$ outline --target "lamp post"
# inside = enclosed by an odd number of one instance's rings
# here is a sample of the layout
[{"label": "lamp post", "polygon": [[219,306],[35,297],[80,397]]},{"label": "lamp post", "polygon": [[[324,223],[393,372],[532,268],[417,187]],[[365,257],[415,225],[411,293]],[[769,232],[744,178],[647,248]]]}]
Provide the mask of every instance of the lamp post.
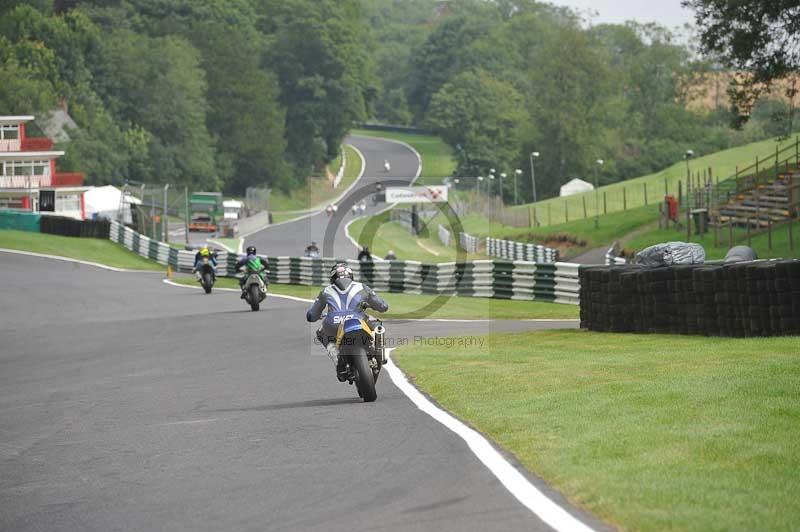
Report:
[{"label": "lamp post", "polygon": [[515,169],[514,174],[514,204],[517,205],[518,203],[518,179],[521,174],[522,174],[522,170],[520,169]]},{"label": "lamp post", "polygon": [[489,171],[489,175],[490,183],[494,182],[495,178],[495,174],[496,170],[493,168],[492,167]]},{"label": "lamp post", "polygon": [[479,201],[480,199],[480,183],[484,180],[483,176],[478,176],[476,180],[476,188]]},{"label": "lamp post", "polygon": [[595,228],[599,228],[599,192],[598,173],[598,169],[603,166],[604,162],[602,159],[597,159],[595,169],[595,204],[596,202],[595,208],[596,212],[595,221]]},{"label": "lamp post", "polygon": [[534,162],[534,158],[538,158],[540,154],[536,151],[530,153],[531,180],[532,188],[532,199],[535,204],[537,202],[537,198],[535,181]]},{"label": "lamp post", "polygon": [[503,196],[504,190],[504,180],[507,176],[508,175],[504,172],[500,174],[500,196],[501,202],[504,206]]}]

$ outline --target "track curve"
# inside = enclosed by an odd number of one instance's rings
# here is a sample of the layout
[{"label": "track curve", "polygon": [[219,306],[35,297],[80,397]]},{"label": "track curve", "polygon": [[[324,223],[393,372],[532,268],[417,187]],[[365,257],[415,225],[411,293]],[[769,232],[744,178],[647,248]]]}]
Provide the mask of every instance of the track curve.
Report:
[{"label": "track curve", "polygon": [[[363,156],[365,161],[363,175],[356,185],[336,204],[340,207],[335,217],[329,218],[323,211],[295,221],[274,225],[244,238],[247,245],[255,245],[260,253],[275,256],[302,256],[305,248],[312,241],[316,241],[325,255],[344,259],[356,258],[357,249],[345,234],[345,225],[356,217],[349,210],[354,202],[365,200],[367,205],[366,215],[371,215],[384,208],[386,204],[372,205],[372,195],[378,182],[398,185],[410,183],[420,172],[420,161],[417,153],[407,145],[391,140],[351,135],[344,141],[356,148]],[[391,170],[387,173],[382,166],[385,159],[390,162]]]},{"label": "track curve", "polygon": [[[153,275],[113,272],[38,258],[0,253],[0,357],[0,530],[395,530],[542,530],[548,527],[515,500],[478,460],[463,441],[416,408],[385,376],[378,383],[378,402],[362,404],[353,389],[336,381],[331,363],[311,340],[314,327],[302,321],[306,303],[269,298],[255,314],[235,294],[170,287]],[[468,334],[553,326],[528,322],[440,323],[389,323],[389,333],[395,338],[438,334]]]}]

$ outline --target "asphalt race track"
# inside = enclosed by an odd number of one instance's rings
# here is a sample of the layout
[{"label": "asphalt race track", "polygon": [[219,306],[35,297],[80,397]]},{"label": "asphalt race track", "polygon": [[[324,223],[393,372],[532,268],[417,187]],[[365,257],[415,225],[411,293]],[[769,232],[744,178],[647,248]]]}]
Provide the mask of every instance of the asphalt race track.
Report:
[{"label": "asphalt race track", "polygon": [[[337,205],[339,209],[334,217],[330,218],[323,212],[288,223],[277,224],[245,238],[246,245],[255,245],[260,253],[272,256],[302,256],[305,248],[312,240],[318,243],[324,257],[334,256],[345,259],[355,259],[358,250],[345,236],[345,225],[356,217],[349,211],[353,203],[365,199],[367,206],[366,215],[373,214],[379,210],[385,208],[386,204],[373,205],[372,198],[377,183],[400,185],[407,184],[416,176],[419,169],[419,159],[411,149],[399,143],[369,137],[351,136],[345,140],[363,154],[365,161],[364,173],[361,179]],[[383,160],[389,160],[391,170],[387,173],[383,167]]]},{"label": "asphalt race track", "polygon": [[[363,404],[353,387],[337,382],[332,364],[313,340],[314,325],[304,322],[307,303],[270,296],[255,313],[235,293],[219,290],[208,296],[196,289],[166,285],[158,273],[120,273],[74,263],[0,252],[0,531],[218,530],[417,531],[548,530],[547,526],[513,497],[460,437],[417,408],[383,372],[377,384],[378,401]],[[246,240],[269,255],[299,255],[311,239],[323,245],[323,255],[355,256],[355,248],[344,235],[344,224],[353,218],[344,201],[326,239],[329,221],[324,213],[264,230]],[[362,137],[348,139],[366,156],[366,175],[347,197],[359,198],[374,191],[375,180],[408,183],[418,172],[417,156],[403,145]],[[492,321],[488,322],[397,321],[387,323],[388,346],[445,336],[576,326],[575,322]],[[601,529],[603,525],[569,507],[560,495],[525,473],[540,490],[585,522]],[[390,174],[382,171],[384,157],[393,165]],[[368,195],[369,215],[385,205],[373,207]]]},{"label": "asphalt race track", "polygon": [[[0,516],[1,531],[60,530],[532,530],[547,528],[515,499],[477,459],[462,440],[415,407],[383,374],[378,383],[378,402],[362,404],[353,388],[335,380],[332,364],[311,340],[314,326],[304,322],[305,303],[270,297],[258,313],[251,312],[235,293],[217,291],[208,297],[198,290],[165,285],[158,274],[118,273],[72,263],[0,253]],[[457,334],[551,326],[535,322],[453,323],[388,324],[390,335]]]}]

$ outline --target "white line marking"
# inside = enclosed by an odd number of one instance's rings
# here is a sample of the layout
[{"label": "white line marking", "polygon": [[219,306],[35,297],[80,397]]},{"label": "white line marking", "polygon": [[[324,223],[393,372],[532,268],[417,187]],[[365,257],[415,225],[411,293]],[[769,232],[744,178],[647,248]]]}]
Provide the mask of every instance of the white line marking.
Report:
[{"label": "white line marking", "polygon": [[150,273],[163,274],[163,271],[153,270],[136,270],[117,268],[98,263],[80,260],[78,259],[62,256],[51,255],[12,249],[0,248],[0,252],[30,256],[76,263],[95,267],[111,271],[127,273]]},{"label": "white line marking", "polygon": [[462,438],[476,456],[497,478],[515,498],[543,521],[557,531],[592,532],[591,528],[572,515],[546,496],[498,452],[484,436],[433,404],[409,382],[404,373],[389,359],[385,367],[395,385],[421,410]]},{"label": "white line marking", "polygon": [[418,238],[416,241],[418,246],[420,247],[427,252],[432,254],[436,256],[440,256],[440,254],[439,253],[423,244]]}]

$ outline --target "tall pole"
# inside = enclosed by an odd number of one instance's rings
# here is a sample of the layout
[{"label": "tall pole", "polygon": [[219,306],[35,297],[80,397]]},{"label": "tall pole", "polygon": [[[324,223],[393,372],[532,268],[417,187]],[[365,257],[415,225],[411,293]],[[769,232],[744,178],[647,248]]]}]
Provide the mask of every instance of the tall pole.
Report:
[{"label": "tall pole", "polygon": [[504,180],[507,176],[506,172],[502,172],[501,174],[500,172],[500,195],[501,203],[504,207],[503,195],[504,191]]},{"label": "tall pole", "polygon": [[516,169],[514,175],[514,204],[517,205],[518,203],[518,178],[522,173],[521,169]]},{"label": "tall pole", "polygon": [[530,156],[531,178],[532,190],[532,194],[533,202],[536,203],[537,201],[537,197],[535,180],[534,163],[534,158],[538,158],[540,152],[531,152]]},{"label": "tall pole", "polygon": [[185,189],[185,211],[184,220],[185,240],[185,244],[188,248],[189,242],[189,221],[190,215],[189,208],[188,185]]},{"label": "tall pole", "polygon": [[595,208],[596,212],[595,221],[595,228],[599,228],[599,192],[598,171],[599,167],[603,165],[604,161],[601,159],[597,159],[595,169]]},{"label": "tall pole", "polygon": [[166,184],[164,188],[163,205],[163,217],[162,215],[163,233],[164,237],[163,239],[164,243],[168,243],[168,190],[170,186],[169,184]]}]

